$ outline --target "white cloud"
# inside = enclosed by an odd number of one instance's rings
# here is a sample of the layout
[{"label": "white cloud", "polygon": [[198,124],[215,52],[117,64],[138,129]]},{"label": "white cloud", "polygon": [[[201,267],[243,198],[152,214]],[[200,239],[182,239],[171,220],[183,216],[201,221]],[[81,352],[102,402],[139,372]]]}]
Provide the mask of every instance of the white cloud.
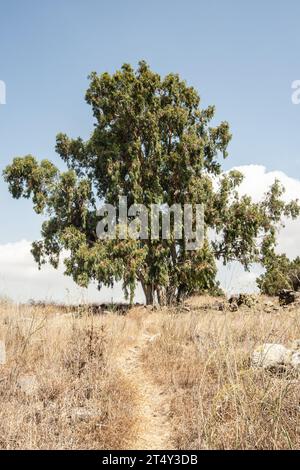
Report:
[{"label": "white cloud", "polygon": [[[247,165],[233,168],[240,171],[244,175],[244,179],[239,189],[240,195],[249,194],[256,203],[262,199],[264,195],[277,178],[285,188],[285,192],[282,198],[287,202],[299,198],[300,200],[300,181],[287,175],[280,171],[267,171],[265,167],[260,165]],[[237,263],[230,263],[227,267],[223,267],[219,262],[219,272],[218,277],[222,286],[227,293],[246,292],[251,292],[257,290],[255,279],[264,271],[260,266],[253,266],[250,272],[245,272],[241,266]],[[279,230],[277,252],[280,253],[286,253],[288,257],[293,258],[300,254],[299,242],[300,224],[300,218],[293,220],[285,220],[285,227]]]},{"label": "white cloud", "polygon": [[[119,301],[123,300],[122,290],[119,283],[114,289],[104,288],[99,292],[94,285],[87,289],[81,289],[69,278],[63,275],[63,267],[56,271],[50,266],[44,266],[39,272],[30,252],[31,243],[25,240],[15,243],[0,245],[0,295],[6,295],[17,301],[26,301],[31,298],[42,300],[50,300],[70,302],[80,302],[84,300],[100,302]],[[300,181],[290,177],[282,172],[276,171],[267,172],[265,167],[257,165],[235,167],[244,174],[245,178],[240,189],[240,194],[250,194],[256,201],[262,198],[270,185],[278,178],[286,188],[284,197],[286,201],[300,197]],[[229,293],[240,291],[255,291],[255,279],[262,269],[256,267],[249,273],[245,273],[236,262],[226,267],[220,266],[219,278],[224,289]],[[291,259],[299,254],[300,219],[293,221],[286,221],[286,227],[280,232],[278,252],[286,252]],[[138,289],[136,301],[142,301],[143,297],[140,289]]]},{"label": "white cloud", "polygon": [[[49,265],[44,266],[39,270],[30,252],[31,244],[29,241],[23,240],[19,242],[0,245],[0,296],[6,296],[16,301],[21,302],[28,301],[29,299],[53,301],[71,303],[80,303],[85,301],[92,302],[109,302],[113,300],[115,302],[124,300],[122,292],[121,285],[117,284],[114,289],[111,289],[103,287],[99,293],[96,286],[91,286],[87,289],[80,288],[68,277],[63,275],[63,265],[57,271]],[[137,292],[137,300],[142,301],[141,292]]]},{"label": "white cloud", "polygon": [[[289,177],[284,173],[280,171],[272,171],[268,172],[264,166],[256,165],[248,165],[246,166],[234,167],[244,174],[244,180],[241,185],[239,191],[240,194],[248,194],[256,201],[260,201],[268,189],[274,182],[276,178],[283,184],[285,191],[283,198],[286,202],[299,198],[300,200],[300,181],[294,178]],[[286,253],[291,258],[293,258],[300,254],[299,244],[300,222],[300,218],[293,220],[285,220],[285,228],[280,231],[278,239],[278,247],[277,251]]]}]

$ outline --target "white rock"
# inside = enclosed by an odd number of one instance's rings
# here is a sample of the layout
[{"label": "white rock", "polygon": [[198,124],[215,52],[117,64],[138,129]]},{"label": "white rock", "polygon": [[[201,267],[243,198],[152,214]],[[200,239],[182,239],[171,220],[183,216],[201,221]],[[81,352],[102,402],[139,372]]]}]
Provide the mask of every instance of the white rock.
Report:
[{"label": "white rock", "polygon": [[300,352],[298,351],[294,352],[293,352],[290,358],[290,363],[294,369],[300,371]]},{"label": "white rock", "polygon": [[84,407],[76,407],[71,410],[71,412],[68,417],[72,420],[75,421],[84,421],[86,422],[96,418],[99,417],[99,410],[98,412],[92,409],[88,409]]},{"label": "white rock", "polygon": [[23,392],[27,395],[33,395],[38,392],[39,386],[39,385],[35,375],[24,375],[20,377],[19,378],[17,384],[18,386],[21,390]]},{"label": "white rock", "polygon": [[4,365],[6,362],[6,352],[5,343],[4,341],[0,341],[0,365]]},{"label": "white rock", "polygon": [[256,348],[252,355],[252,364],[257,367],[262,367],[266,369],[276,367],[283,365],[290,361],[289,359],[291,355],[291,351],[284,346],[280,344],[272,343],[266,343]]}]

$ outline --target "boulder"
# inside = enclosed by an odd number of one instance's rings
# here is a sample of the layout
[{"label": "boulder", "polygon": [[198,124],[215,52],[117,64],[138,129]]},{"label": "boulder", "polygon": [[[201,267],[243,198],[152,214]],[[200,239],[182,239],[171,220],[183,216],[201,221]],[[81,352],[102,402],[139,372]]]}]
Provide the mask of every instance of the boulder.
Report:
[{"label": "boulder", "polygon": [[300,353],[299,351],[295,351],[291,354],[289,362],[292,367],[296,370],[300,372]]},{"label": "boulder", "polygon": [[288,305],[294,303],[300,303],[300,292],[295,291],[287,289],[281,289],[279,293],[279,301],[280,305]]},{"label": "boulder", "polygon": [[252,362],[253,366],[257,367],[261,367],[267,369],[279,368],[286,365],[288,361],[291,354],[291,350],[280,344],[272,343],[266,343],[256,348],[252,355]]}]

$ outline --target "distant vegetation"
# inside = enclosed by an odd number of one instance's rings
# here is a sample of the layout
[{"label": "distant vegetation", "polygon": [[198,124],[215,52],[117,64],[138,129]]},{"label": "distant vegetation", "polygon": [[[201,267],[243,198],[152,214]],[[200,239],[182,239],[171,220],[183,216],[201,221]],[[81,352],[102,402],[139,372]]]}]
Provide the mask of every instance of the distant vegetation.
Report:
[{"label": "distant vegetation", "polygon": [[298,291],[300,287],[300,258],[298,257],[291,261],[285,254],[281,255],[275,255],[267,260],[265,267],[266,267],[266,272],[258,278],[257,282],[261,292],[270,295],[278,295],[282,289],[289,289]]}]

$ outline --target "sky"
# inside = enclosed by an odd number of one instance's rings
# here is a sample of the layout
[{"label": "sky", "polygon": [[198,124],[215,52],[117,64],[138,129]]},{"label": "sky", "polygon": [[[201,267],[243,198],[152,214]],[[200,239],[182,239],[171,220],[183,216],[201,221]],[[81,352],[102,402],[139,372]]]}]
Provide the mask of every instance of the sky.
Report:
[{"label": "sky", "polygon": [[[101,0],[24,0],[0,0],[0,80],[6,83],[6,105],[0,105],[0,174],[13,157],[32,154],[39,158],[48,158],[61,166],[54,149],[56,133],[65,132],[71,136],[87,138],[92,130],[93,122],[91,111],[84,100],[90,71],[113,72],[126,61],[135,66],[143,58],[161,75],[176,72],[199,92],[203,107],[213,103],[216,107],[216,122],[225,120],[229,122],[233,136],[229,149],[229,157],[224,163],[225,170],[241,165],[247,174],[248,192],[255,195],[257,185],[265,186],[271,176],[279,172],[288,184],[300,190],[300,105],[292,104],[292,82],[300,78],[300,37],[299,30],[300,2],[293,0],[283,2],[274,0],[243,2],[236,0],[188,0],[184,2],[175,0],[129,0],[105,2]],[[20,284],[27,284],[26,296],[46,295],[46,291],[36,288],[30,276],[36,269],[29,254],[30,241],[39,238],[41,219],[33,213],[30,201],[16,201],[11,198],[4,182],[0,178],[0,290],[20,291]],[[49,277],[53,276],[49,296],[55,295],[56,289],[76,289],[68,283],[56,286],[54,273],[44,270],[45,285],[49,287]],[[297,245],[297,230],[292,231],[293,245]],[[24,269],[23,279],[14,280],[22,273],[21,265]],[[11,252],[11,261],[6,256]]]}]

